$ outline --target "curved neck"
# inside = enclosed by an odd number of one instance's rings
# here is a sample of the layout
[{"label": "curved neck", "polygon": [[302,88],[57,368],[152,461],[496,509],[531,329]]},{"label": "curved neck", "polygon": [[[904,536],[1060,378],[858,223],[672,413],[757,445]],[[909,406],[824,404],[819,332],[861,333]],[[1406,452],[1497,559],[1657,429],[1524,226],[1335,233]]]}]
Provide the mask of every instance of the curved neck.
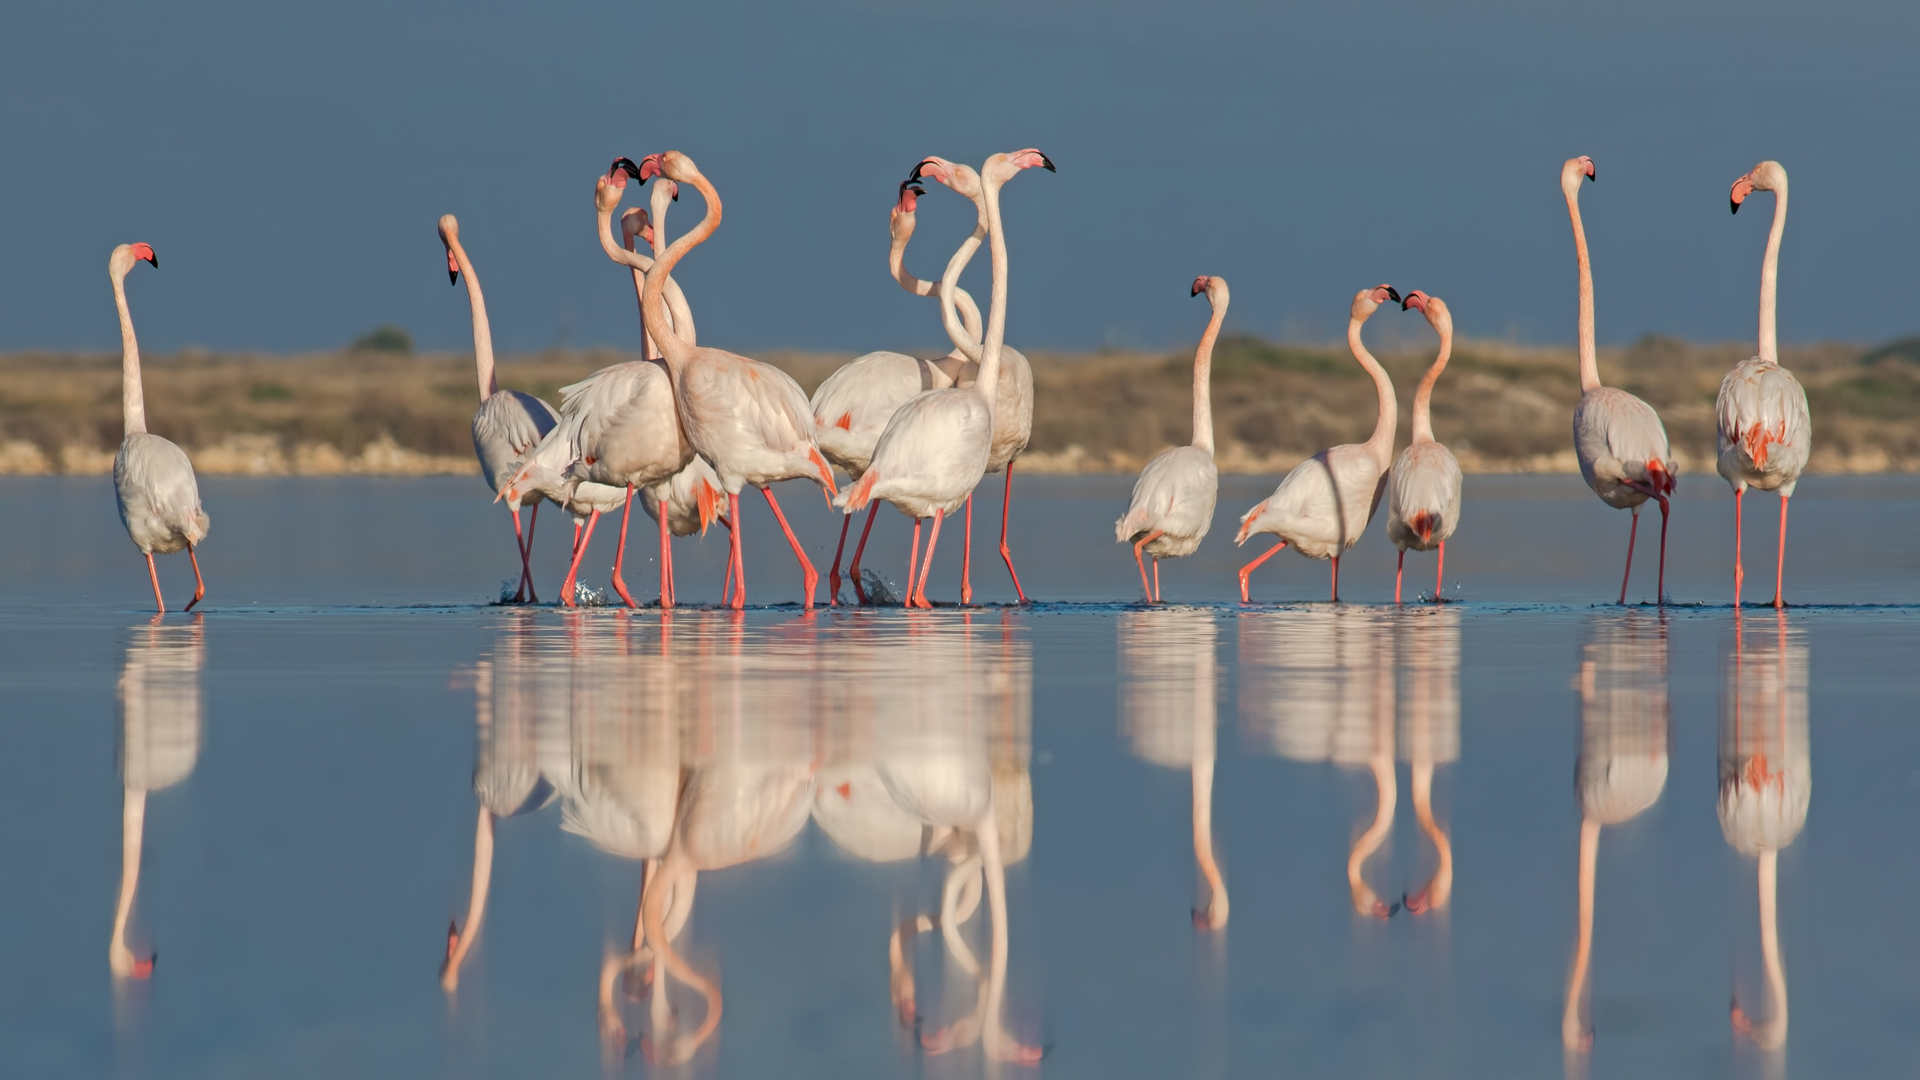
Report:
[{"label": "curved neck", "polygon": [[1452,332],[1450,324],[1441,334],[1440,349],[1435,361],[1417,386],[1411,409],[1411,439],[1414,443],[1435,441],[1431,422],[1430,405],[1433,389],[1449,360],[1452,342]]},{"label": "curved neck", "polygon": [[[948,303],[957,304],[959,317],[963,324],[964,339],[954,338],[957,353],[977,361],[978,344],[983,332],[981,316],[976,303],[967,291],[955,285],[951,290],[951,302],[943,278],[940,284],[919,279],[904,268],[904,252],[914,230],[910,221],[903,234],[894,238],[889,249],[889,269],[896,281],[909,293],[923,297],[938,295],[942,304],[942,321],[951,338],[954,332],[953,313],[948,308]],[[959,266],[962,270],[985,234],[983,224],[960,248],[967,256],[962,260],[957,252],[955,258],[960,260]],[[958,271],[954,275],[957,282]]]},{"label": "curved neck", "polygon": [[665,292],[673,269],[690,250],[706,240],[718,228],[724,209],[716,190],[704,176],[696,172],[690,181],[701,194],[706,203],[706,213],[696,227],[681,237],[659,255],[648,275],[642,298],[642,312],[647,331],[653,338],[669,368],[676,368],[690,360],[695,347],[691,342],[682,340],[675,334],[665,301]]},{"label": "curved neck", "polygon": [[[983,359],[982,345],[985,333],[980,330],[979,313],[971,298],[957,284],[959,278],[988,235],[989,226],[984,196],[976,202],[977,216],[976,227],[950,258],[940,283],[940,298],[942,322],[958,354],[977,363]],[[962,296],[966,296],[966,306],[972,309],[972,317],[963,325],[957,306]]]},{"label": "curved neck", "polygon": [[1210,398],[1210,373],[1213,350],[1226,313],[1227,303],[1220,303],[1215,305],[1209,322],[1196,350],[1193,378],[1192,427],[1193,435],[1191,445],[1212,454],[1215,448]]},{"label": "curved neck", "polygon": [[442,988],[450,992],[457,988],[460,968],[478,933],[484,917],[489,889],[494,842],[493,814],[483,805],[479,810],[475,836],[473,867],[469,906],[466,919],[446,956],[441,974]]},{"label": "curved neck", "polygon": [[[644,308],[644,286],[647,274],[653,267],[655,259],[614,242],[611,227],[611,209],[597,212],[598,234],[603,251],[614,261],[629,267],[641,309],[644,354],[647,359],[655,359],[661,355],[653,336],[646,327]],[[670,327],[674,334],[689,345],[697,344],[697,336],[690,309],[678,284],[670,280],[665,285]],[[654,225],[656,256],[664,225],[664,220],[657,220]]]},{"label": "curved neck", "polygon": [[1384,369],[1365,347],[1361,337],[1361,330],[1364,320],[1352,319],[1349,326],[1348,339],[1352,353],[1374,381],[1378,399],[1378,410],[1376,426],[1366,444],[1370,452],[1383,463],[1390,463],[1392,446],[1397,420],[1397,399],[1390,379]]},{"label": "curved neck", "polygon": [[115,275],[112,282],[121,328],[123,352],[123,434],[142,433],[147,430],[145,420],[143,386],[137,341],[124,288],[124,275]]},{"label": "curved neck", "polygon": [[1597,350],[1595,332],[1594,293],[1589,252],[1578,202],[1578,190],[1576,186],[1566,197],[1575,243],[1579,285],[1578,342],[1579,369],[1582,392],[1587,393],[1600,388],[1601,384],[1597,370]]},{"label": "curved neck", "polygon": [[455,259],[465,283],[469,298],[479,394],[481,400],[485,401],[497,392],[498,388],[490,329],[482,288],[470,260],[456,237],[449,241],[449,248]]},{"label": "curved neck", "polygon": [[1778,364],[1776,326],[1778,258],[1782,241],[1787,210],[1787,190],[1783,182],[1775,192],[1776,207],[1762,266],[1758,318],[1758,355],[1767,362]]},{"label": "curved neck", "polygon": [[[1008,261],[999,200],[1000,183],[992,180],[983,180],[985,211],[988,228],[992,275],[989,312],[979,360],[980,368],[974,387],[985,396],[990,412],[995,401],[1005,329],[1008,286]],[[947,279],[943,279],[943,293],[948,290]],[[964,244],[962,249],[970,258],[971,252]],[[957,279],[957,272],[950,268],[949,274]]]}]

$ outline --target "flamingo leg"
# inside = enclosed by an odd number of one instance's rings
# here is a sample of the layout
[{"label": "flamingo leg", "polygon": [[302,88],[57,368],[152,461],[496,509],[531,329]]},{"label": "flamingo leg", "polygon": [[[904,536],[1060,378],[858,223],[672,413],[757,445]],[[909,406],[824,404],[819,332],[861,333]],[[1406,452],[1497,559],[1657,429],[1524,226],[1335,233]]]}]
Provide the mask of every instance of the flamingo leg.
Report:
[{"label": "flamingo leg", "polygon": [[[1444,575],[1445,541],[1443,540],[1438,546],[1438,558],[1436,574],[1435,603],[1442,603],[1442,596]],[[1663,523],[1663,535],[1664,533],[1664,521]]]},{"label": "flamingo leg", "polygon": [[1013,469],[1013,462],[1009,461],[1005,470],[1005,492],[1003,500],[1003,516],[999,548],[1016,590],[1018,602],[1023,605],[1031,602],[1023,590],[1012,560],[1007,538],[1007,531],[1010,518],[1011,488]]},{"label": "flamingo leg", "polygon": [[527,538],[523,535],[518,506],[511,507],[511,515],[516,537],[516,546],[522,560],[522,574],[514,598],[514,603],[524,602],[530,579],[529,550]]},{"label": "flamingo leg", "polygon": [[526,533],[526,541],[523,553],[523,574],[529,603],[538,603],[537,593],[529,562],[540,507],[540,503],[536,502],[530,515]]},{"label": "flamingo leg", "polygon": [[1404,567],[1405,548],[1399,550],[1396,572],[1395,605],[1402,604],[1402,582]]},{"label": "flamingo leg", "polygon": [[1736,526],[1735,587],[1734,607],[1738,609],[1742,603],[1744,576],[1742,553],[1743,533],[1743,504],[1744,488],[1735,492]]},{"label": "flamingo leg", "polygon": [[[634,488],[630,482],[627,486],[627,498],[624,504],[620,533],[615,562],[613,566],[611,583],[615,591],[629,609],[639,607],[629,593],[623,580],[622,571],[631,510],[634,499]],[[662,518],[666,516],[663,511]]]},{"label": "flamingo leg", "polygon": [[730,532],[731,557],[729,575],[734,584],[734,592],[727,603],[736,610],[744,610],[746,592],[740,521],[741,523],[739,495],[736,491],[728,494],[729,516],[734,525]]},{"label": "flamingo leg", "polygon": [[782,529],[790,543],[803,571],[804,589],[804,608],[810,611],[814,605],[814,596],[819,576],[800,543],[790,527],[775,497],[769,488],[761,488],[762,491]]},{"label": "flamingo leg", "polygon": [[914,518],[914,533],[910,549],[909,571],[906,582],[907,590],[903,603],[904,607],[912,607],[914,599],[914,588],[918,563],[918,556],[921,531],[921,519]]},{"label": "flamingo leg", "polygon": [[600,514],[600,510],[593,510],[585,526],[584,534],[577,533],[575,548],[569,571],[563,583],[561,594],[562,603],[569,607],[575,606],[575,595],[578,568],[590,543],[591,534]]},{"label": "flamingo leg", "polygon": [[921,563],[916,587],[913,594],[917,599],[917,606],[928,609],[933,607],[926,597],[925,588],[944,515],[943,511],[935,510],[932,527],[930,532],[925,556]]},{"label": "flamingo leg", "polygon": [[830,606],[837,606],[841,578],[840,573],[841,560],[851,521],[851,514],[845,514],[843,518],[843,525],[828,577],[829,589],[828,601]]},{"label": "flamingo leg", "polygon": [[[189,557],[194,573],[196,585],[195,592],[192,600],[185,605],[183,611],[191,611],[197,603],[203,599],[205,594],[205,587],[197,560],[197,553],[194,545],[190,543],[188,547]],[[1779,606],[1777,597],[1775,606]]]},{"label": "flamingo leg", "polygon": [[860,605],[864,606],[869,602],[865,592],[860,567],[860,561],[880,504],[874,501],[870,506],[861,537],[855,549],[849,568],[850,580]]},{"label": "flamingo leg", "polygon": [[[1788,573],[1788,501],[1791,496],[1780,496],[1780,555],[1774,559],[1774,607],[1787,607],[1780,599],[1780,589]],[[188,552],[192,552],[192,548],[188,548]],[[192,607],[192,603],[188,603],[188,607]]]},{"label": "flamingo leg", "polygon": [[1624,605],[1630,575],[1639,515],[1637,506],[1632,517],[1625,571],[1624,571],[1621,591],[1617,604]]},{"label": "flamingo leg", "polygon": [[1240,570],[1239,576],[1243,604],[1249,602],[1249,581],[1251,573],[1260,565],[1287,546],[1287,540],[1281,540],[1266,552],[1249,563]]},{"label": "flamingo leg", "polygon": [[971,602],[970,567],[972,511],[973,509],[973,496],[969,494],[966,501],[963,540],[963,566],[961,586],[961,603],[968,606]]},{"label": "flamingo leg", "polygon": [[1662,515],[1659,566],[1657,585],[1657,603],[1663,605],[1668,601],[1664,589],[1664,561],[1669,513],[1669,500],[1663,496],[1658,499]]},{"label": "flamingo leg", "polygon": [[164,614],[166,610],[157,575],[157,568],[152,554],[148,552],[145,556],[156,601],[158,612]]},{"label": "flamingo leg", "polygon": [[[1164,530],[1157,530],[1141,538],[1132,546],[1142,581],[1143,589],[1147,602],[1154,602],[1156,598],[1156,590],[1149,584],[1146,570],[1143,559],[1143,547],[1164,534]],[[1156,577],[1157,575],[1157,559],[1156,561]]]},{"label": "flamingo leg", "polygon": [[670,512],[666,500],[662,500],[659,507],[660,571],[661,575],[660,594],[660,605],[663,610],[669,610],[675,605],[674,576],[671,541]]},{"label": "flamingo leg", "polygon": [[1160,560],[1157,556],[1153,562],[1154,603],[1159,603],[1161,600],[1161,594],[1158,569]]},{"label": "flamingo leg", "polygon": [[1340,557],[1336,555],[1332,558],[1331,573],[1331,602],[1339,603],[1338,588]]}]

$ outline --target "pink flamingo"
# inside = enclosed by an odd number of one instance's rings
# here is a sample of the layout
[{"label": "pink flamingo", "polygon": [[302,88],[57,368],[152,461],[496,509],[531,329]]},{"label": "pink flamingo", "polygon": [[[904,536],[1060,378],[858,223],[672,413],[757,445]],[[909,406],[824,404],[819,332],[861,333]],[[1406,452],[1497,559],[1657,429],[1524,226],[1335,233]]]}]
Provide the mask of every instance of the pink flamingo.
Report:
[{"label": "pink flamingo", "polygon": [[[1152,604],[1160,601],[1158,565],[1162,558],[1187,556],[1196,550],[1210,529],[1217,497],[1218,474],[1213,455],[1214,446],[1210,398],[1210,368],[1213,349],[1231,297],[1224,278],[1200,276],[1192,283],[1191,296],[1207,293],[1212,314],[1195,353],[1192,396],[1192,441],[1188,446],[1166,449],[1149,461],[1136,482],[1127,512],[1116,524],[1116,542],[1132,544],[1147,600]],[[1149,583],[1142,552],[1154,558],[1153,579]]]},{"label": "pink flamingo", "polygon": [[[816,479],[828,492],[837,493],[831,469],[815,443],[807,398],[790,376],[774,367],[736,354],[682,342],[672,331],[663,294],[672,271],[689,250],[708,239],[721,222],[723,208],[717,192],[690,158],[675,150],[648,156],[632,172],[643,182],[656,175],[697,188],[708,205],[701,222],[660,254],[647,278],[642,303],[647,329],[659,347],[671,377],[677,411],[689,444],[714,467],[728,498],[728,520],[732,522],[730,568],[733,585],[729,606],[744,609],[746,590],[739,512],[739,491],[748,483],[760,489],[785,533],[803,571],[805,608],[812,609],[818,576],[768,485],[791,478]],[[712,508],[702,506],[702,518],[712,520]]]},{"label": "pink flamingo", "polygon": [[[484,478],[497,495],[525,458],[559,421],[553,409],[538,398],[524,392],[499,389],[484,297],[473,267],[459,239],[457,219],[450,213],[439,218],[439,234],[447,251],[450,282],[457,285],[462,274],[466,277],[481,404],[472,421],[472,436]],[[520,522],[521,495],[505,498],[512,517],[523,571],[514,601],[537,600],[529,564],[533,531],[537,524],[539,496],[534,497],[532,516],[523,535]]]},{"label": "pink flamingo", "polygon": [[1787,210],[1788,183],[1786,171],[1779,163],[1769,159],[1733,183],[1730,199],[1733,213],[1753,191],[1772,191],[1776,197],[1775,212],[1762,265],[1759,307],[1758,355],[1734,367],[1722,381],[1717,400],[1718,442],[1717,470],[1734,488],[1736,520],[1735,607],[1740,605],[1745,570],[1742,562],[1743,496],[1748,487],[1779,492],[1781,499],[1774,607],[1784,607],[1781,592],[1789,501],[1810,455],[1811,425],[1806,393],[1791,373],[1779,365],[1776,326],[1778,260]]},{"label": "pink flamingo", "polygon": [[1611,507],[1633,511],[1627,559],[1619,602],[1624,605],[1640,509],[1649,497],[1657,501],[1662,513],[1660,565],[1656,600],[1664,604],[1664,554],[1670,495],[1676,487],[1677,468],[1670,456],[1669,442],[1658,414],[1642,400],[1622,390],[1602,386],[1597,369],[1593,287],[1589,253],[1578,203],[1581,180],[1597,179],[1592,159],[1582,156],[1567,160],[1560,179],[1574,233],[1579,280],[1578,349],[1582,395],[1573,415],[1574,444],[1583,476],[1598,496]]},{"label": "pink flamingo", "polygon": [[1449,360],[1453,334],[1450,313],[1444,301],[1414,289],[1403,302],[1403,308],[1419,309],[1440,336],[1440,349],[1435,361],[1417,386],[1412,405],[1411,442],[1395,462],[1389,475],[1387,534],[1400,551],[1396,572],[1395,604],[1401,603],[1404,557],[1407,550],[1438,550],[1434,602],[1442,602],[1445,543],[1458,526],[1461,509],[1462,474],[1459,464],[1448,448],[1435,440],[1431,420],[1431,392]]},{"label": "pink flamingo", "polygon": [[1401,300],[1398,291],[1384,284],[1357,292],[1351,305],[1348,343],[1355,358],[1374,380],[1378,399],[1377,426],[1367,442],[1330,447],[1299,464],[1284,478],[1273,494],[1243,515],[1235,544],[1242,545],[1253,535],[1269,531],[1281,537],[1278,543],[1242,568],[1239,575],[1243,604],[1249,601],[1249,578],[1254,569],[1290,544],[1308,558],[1332,560],[1332,601],[1338,602],[1339,557],[1357,542],[1377,509],[1392,460],[1392,446],[1397,417],[1397,402],[1389,376],[1361,341],[1361,328],[1382,302]]},{"label": "pink flamingo", "polygon": [[155,552],[166,554],[187,550],[196,580],[195,595],[184,608],[190,611],[206,594],[194,547],[209,533],[210,520],[201,505],[194,471],[188,456],[173,442],[147,431],[139,351],[123,282],[137,261],[147,261],[157,269],[157,255],[147,243],[117,246],[110,255],[109,270],[121,327],[123,348],[123,442],[114,460],[113,473],[119,514],[130,538],[146,559],[159,613],[166,612],[153,557]]},{"label": "pink flamingo", "polygon": [[[897,410],[878,441],[868,471],[836,503],[849,513],[866,507],[874,498],[888,501],[916,520],[905,606],[932,607],[925,595],[925,582],[945,514],[960,506],[985,474],[995,435],[994,417],[1006,318],[1007,258],[998,202],[1000,186],[1023,169],[1038,166],[1054,171],[1052,163],[1039,150],[1028,149],[990,157],[979,173],[989,221],[993,267],[992,296],[979,376],[971,387],[956,387],[920,394]],[[926,558],[915,575],[921,518],[934,517]],[[915,174],[928,169],[930,159],[916,166]],[[952,276],[943,282],[943,292],[952,290]]]}]

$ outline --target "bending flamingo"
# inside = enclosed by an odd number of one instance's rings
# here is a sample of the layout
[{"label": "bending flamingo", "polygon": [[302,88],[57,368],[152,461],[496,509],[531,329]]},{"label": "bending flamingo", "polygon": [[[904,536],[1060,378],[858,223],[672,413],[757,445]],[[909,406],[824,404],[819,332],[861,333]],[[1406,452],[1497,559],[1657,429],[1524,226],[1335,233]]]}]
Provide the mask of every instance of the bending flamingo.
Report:
[{"label": "bending flamingo", "polygon": [[1396,461],[1389,476],[1387,534],[1399,549],[1394,603],[1400,604],[1405,553],[1409,549],[1438,551],[1434,602],[1442,602],[1445,543],[1458,526],[1461,507],[1462,473],[1455,456],[1434,438],[1431,419],[1431,392],[1449,360],[1453,334],[1450,312],[1443,301],[1415,289],[1407,295],[1402,306],[1419,309],[1440,336],[1440,349],[1435,361],[1417,386],[1412,405],[1411,442]]},{"label": "bending flamingo", "polygon": [[[739,355],[683,342],[672,332],[664,299],[666,281],[686,253],[710,237],[720,223],[723,210],[717,191],[685,154],[670,151],[648,156],[634,171],[643,182],[655,175],[697,187],[708,205],[701,222],[660,254],[647,278],[642,302],[647,329],[659,347],[671,377],[677,412],[689,444],[714,467],[728,498],[731,541],[732,608],[744,609],[746,590],[739,510],[739,490],[750,483],[762,491],[787,537],[804,574],[804,605],[811,610],[818,577],[768,485],[785,479],[812,478],[830,492],[836,491],[831,469],[815,444],[807,398],[791,377],[774,367]],[[711,519],[711,508],[702,508],[702,518]]]},{"label": "bending flamingo", "polygon": [[1308,558],[1332,560],[1332,601],[1338,602],[1339,557],[1360,538],[1378,506],[1392,459],[1392,446],[1397,417],[1397,402],[1390,378],[1362,343],[1361,328],[1382,302],[1401,300],[1398,291],[1385,284],[1358,292],[1351,305],[1348,338],[1350,350],[1375,383],[1378,400],[1377,426],[1367,442],[1339,445],[1320,452],[1294,468],[1270,496],[1243,515],[1235,543],[1242,546],[1253,534],[1274,532],[1281,541],[1241,569],[1239,576],[1243,603],[1249,602],[1249,578],[1254,569],[1290,544]]},{"label": "bending flamingo", "polygon": [[[1213,313],[1197,347],[1194,363],[1192,398],[1192,442],[1187,446],[1170,448],[1153,457],[1143,470],[1134,488],[1128,510],[1116,524],[1116,542],[1132,544],[1147,601],[1160,602],[1158,566],[1160,559],[1193,554],[1211,527],[1217,496],[1218,474],[1213,455],[1214,446],[1210,398],[1211,355],[1231,297],[1224,278],[1201,276],[1194,280],[1190,295],[1207,294]],[[1153,577],[1150,584],[1142,557],[1143,552],[1154,559]]]},{"label": "bending flamingo", "polygon": [[[462,274],[466,277],[481,405],[472,420],[472,436],[484,479],[497,494],[525,457],[554,427],[558,419],[552,408],[532,394],[499,389],[484,297],[473,267],[459,239],[457,218],[449,213],[438,220],[439,234],[447,251],[450,282],[457,285]],[[539,497],[534,498],[532,516],[523,535],[520,522],[521,497],[517,495],[504,499],[512,515],[523,571],[513,599],[537,601],[529,564],[533,531],[537,524]]]},{"label": "bending flamingo", "polygon": [[[973,385],[928,392],[914,398],[895,412],[876,446],[872,462],[859,482],[836,502],[848,513],[864,508],[874,499],[886,500],[916,520],[906,606],[932,607],[925,597],[925,582],[945,514],[961,506],[985,473],[996,433],[994,423],[1006,320],[1007,256],[998,203],[1000,186],[1023,169],[1038,166],[1054,171],[1052,163],[1038,150],[1030,149],[990,157],[979,173],[989,220],[993,266],[992,295],[979,375]],[[934,518],[926,558],[915,575],[921,518]],[[928,167],[925,160],[915,170],[916,174]],[[943,283],[943,290],[951,289],[951,277]]]},{"label": "bending flamingo", "polygon": [[194,470],[188,457],[175,443],[147,431],[139,351],[123,282],[136,261],[146,260],[157,269],[157,255],[147,243],[117,246],[110,255],[109,271],[121,326],[123,350],[123,442],[114,460],[113,473],[119,515],[129,536],[146,559],[158,611],[166,612],[153,556],[187,550],[196,580],[194,597],[184,608],[190,611],[206,593],[195,548],[207,535],[211,522],[201,505]]},{"label": "bending flamingo", "polygon": [[1660,417],[1648,404],[1626,391],[1602,386],[1598,375],[1594,315],[1594,295],[1589,253],[1578,202],[1581,180],[1597,178],[1592,159],[1582,156],[1567,160],[1560,177],[1574,236],[1579,282],[1578,351],[1582,395],[1573,415],[1573,438],[1583,477],[1601,499],[1616,509],[1631,509],[1633,517],[1619,603],[1624,604],[1640,510],[1649,497],[1658,502],[1662,515],[1661,552],[1656,602],[1664,603],[1664,553],[1670,494],[1675,490],[1677,471]]},{"label": "bending flamingo", "polygon": [[1741,605],[1744,574],[1742,551],[1744,494],[1748,487],[1779,492],[1781,499],[1774,607],[1783,607],[1784,548],[1789,501],[1810,455],[1811,425],[1806,393],[1791,373],[1779,365],[1776,326],[1778,260],[1787,210],[1788,183],[1786,172],[1777,161],[1764,161],[1733,184],[1730,199],[1734,214],[1752,191],[1772,191],[1776,197],[1775,212],[1762,265],[1759,308],[1758,355],[1734,367],[1722,381],[1717,400],[1718,470],[1734,489],[1736,518],[1735,607]]}]

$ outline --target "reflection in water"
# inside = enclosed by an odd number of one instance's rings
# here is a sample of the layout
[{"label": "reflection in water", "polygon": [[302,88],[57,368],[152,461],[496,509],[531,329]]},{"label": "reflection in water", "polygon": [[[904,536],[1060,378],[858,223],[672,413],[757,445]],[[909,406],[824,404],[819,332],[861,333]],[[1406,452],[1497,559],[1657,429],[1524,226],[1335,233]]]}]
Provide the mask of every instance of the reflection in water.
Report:
[{"label": "reflection in water", "polygon": [[1659,801],[1668,774],[1667,622],[1664,616],[1635,612],[1620,616],[1600,616],[1591,623],[1575,686],[1581,699],[1581,748],[1576,770],[1576,786],[1582,813],[1578,879],[1578,937],[1567,985],[1563,1018],[1563,1045],[1568,1052],[1583,1053],[1592,1046],[1591,1026],[1582,1017],[1581,1005],[1588,978],[1594,915],[1597,852],[1602,827],[1629,821]]},{"label": "reflection in water", "polygon": [[1805,823],[1811,795],[1808,701],[1809,657],[1802,630],[1789,627],[1785,611],[1746,622],[1736,610],[1733,647],[1722,656],[1723,687],[1720,702],[1718,773],[1719,781],[1718,812],[1725,840],[1740,853],[1757,857],[1759,923],[1767,1002],[1758,1018],[1735,1002],[1731,1011],[1732,1027],[1766,1051],[1784,1047],[1788,1025],[1787,987],[1777,928],[1777,853],[1795,840]]},{"label": "reflection in water", "polygon": [[1436,850],[1436,869],[1427,882],[1403,901],[1412,914],[1445,908],[1450,898],[1453,868],[1450,838],[1433,814],[1431,797],[1434,768],[1457,759],[1459,752],[1458,680],[1460,621],[1456,610],[1385,611],[1326,608],[1245,615],[1240,622],[1241,713],[1248,738],[1292,760],[1368,768],[1375,782],[1375,813],[1351,843],[1346,872],[1353,906],[1359,914],[1387,919],[1403,905],[1384,902],[1364,878],[1364,865],[1389,837],[1396,807],[1395,756],[1410,763],[1416,821]]},{"label": "reflection in water", "polygon": [[137,959],[127,944],[127,928],[138,888],[147,793],[165,788],[186,778],[195,767],[203,736],[203,707],[199,677],[204,665],[204,633],[201,615],[184,625],[165,625],[157,615],[150,625],[134,628],[117,689],[123,712],[117,763],[124,788],[122,875],[109,949],[109,968],[115,977],[143,979],[151,974],[155,958]]},{"label": "reflection in water", "polygon": [[1162,766],[1191,770],[1192,828],[1195,861],[1209,891],[1205,903],[1192,911],[1195,926],[1202,929],[1224,929],[1229,917],[1229,896],[1216,860],[1212,836],[1212,791],[1216,751],[1217,698],[1216,621],[1211,611],[1169,609],[1124,613],[1119,623],[1120,724],[1132,752],[1144,760]]}]

